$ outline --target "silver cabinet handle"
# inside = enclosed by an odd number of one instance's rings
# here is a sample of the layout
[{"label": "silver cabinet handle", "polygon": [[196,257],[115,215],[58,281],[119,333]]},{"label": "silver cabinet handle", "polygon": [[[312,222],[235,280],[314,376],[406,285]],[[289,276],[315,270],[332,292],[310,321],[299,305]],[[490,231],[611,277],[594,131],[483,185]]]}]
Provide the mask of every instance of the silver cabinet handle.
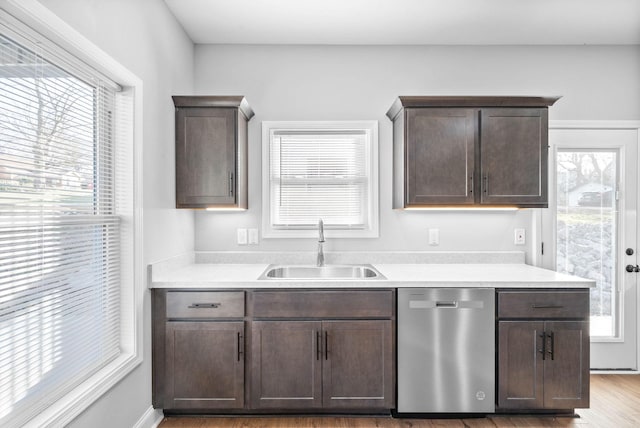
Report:
[{"label": "silver cabinet handle", "polygon": [[233,196],[234,189],[233,181],[234,177],[233,176],[233,172],[229,171],[228,175],[229,189],[229,196]]}]

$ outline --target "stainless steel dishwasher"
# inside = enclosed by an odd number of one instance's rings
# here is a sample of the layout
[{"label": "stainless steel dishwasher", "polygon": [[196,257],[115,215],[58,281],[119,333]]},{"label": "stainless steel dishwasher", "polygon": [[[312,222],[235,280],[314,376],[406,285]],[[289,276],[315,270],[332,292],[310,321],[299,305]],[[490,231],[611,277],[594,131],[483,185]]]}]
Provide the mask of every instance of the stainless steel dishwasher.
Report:
[{"label": "stainless steel dishwasher", "polygon": [[397,413],[495,413],[495,290],[486,288],[399,288],[398,293],[398,348],[397,352],[398,376],[398,390]]}]

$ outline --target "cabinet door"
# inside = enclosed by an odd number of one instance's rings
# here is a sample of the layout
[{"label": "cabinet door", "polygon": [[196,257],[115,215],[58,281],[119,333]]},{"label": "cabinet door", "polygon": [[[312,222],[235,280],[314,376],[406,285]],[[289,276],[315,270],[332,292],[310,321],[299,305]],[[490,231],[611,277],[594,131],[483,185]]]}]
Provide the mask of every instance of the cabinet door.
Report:
[{"label": "cabinet door", "polygon": [[293,409],[308,408],[318,408],[322,406],[321,351],[321,323],[312,321],[253,321],[252,326],[252,376],[252,407],[257,409],[266,408]]},{"label": "cabinet door", "polygon": [[176,203],[178,208],[201,208],[218,205],[233,205],[236,201],[236,182],[238,178],[236,168],[236,132],[237,110],[233,108],[177,108],[176,114]]},{"label": "cabinet door", "polygon": [[481,110],[481,136],[480,140],[481,152],[481,177],[482,183],[481,204],[512,204],[521,206],[544,207],[548,205],[547,187],[548,161],[548,113],[546,108],[489,108]]},{"label": "cabinet door", "polygon": [[544,379],[543,362],[541,355],[543,340],[544,323],[531,321],[500,321],[498,324],[499,336],[498,361],[498,407],[506,409],[538,409],[543,407],[544,403],[543,399],[544,395],[543,384]]},{"label": "cabinet door", "polygon": [[324,408],[394,408],[393,367],[392,322],[388,320],[369,320],[367,321],[327,321],[323,322],[323,400]]},{"label": "cabinet door", "polygon": [[562,409],[585,408],[589,406],[589,334],[587,321],[558,321],[545,323],[545,330],[547,334],[547,355],[545,360],[544,377],[544,404],[546,408]]},{"label": "cabinet door", "polygon": [[166,333],[166,358],[165,409],[225,409],[242,408],[244,404],[244,323],[240,321],[236,322],[167,322]]},{"label": "cabinet door", "polygon": [[476,130],[475,114],[473,109],[449,108],[444,109],[426,108],[407,108],[406,113],[406,150],[405,154],[406,176],[405,196],[406,206],[428,204],[474,204],[474,149]]}]

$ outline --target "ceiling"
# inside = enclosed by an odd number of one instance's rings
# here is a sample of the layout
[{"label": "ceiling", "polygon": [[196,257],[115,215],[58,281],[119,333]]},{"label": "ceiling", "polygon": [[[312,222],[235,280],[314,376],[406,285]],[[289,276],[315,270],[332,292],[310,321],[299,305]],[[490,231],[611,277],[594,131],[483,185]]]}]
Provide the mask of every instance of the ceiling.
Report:
[{"label": "ceiling", "polygon": [[397,44],[420,45],[531,45],[640,44],[640,0],[164,0],[169,8],[194,42],[198,44],[272,44],[393,45]]}]

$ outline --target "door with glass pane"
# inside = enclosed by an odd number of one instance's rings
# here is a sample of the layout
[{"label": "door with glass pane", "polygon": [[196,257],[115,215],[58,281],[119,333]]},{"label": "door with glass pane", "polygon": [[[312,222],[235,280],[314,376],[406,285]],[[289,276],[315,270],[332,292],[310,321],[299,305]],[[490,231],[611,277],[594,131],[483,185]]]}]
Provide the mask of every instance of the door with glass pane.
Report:
[{"label": "door with glass pane", "polygon": [[553,241],[543,256],[546,268],[550,261],[557,271],[595,280],[596,286],[591,292],[591,367],[598,369],[637,369],[637,334],[636,315],[638,303],[636,285],[638,273],[625,271],[626,265],[636,266],[637,217],[637,155],[638,129],[549,129],[553,156],[553,182],[550,208],[543,216],[543,242]]}]

